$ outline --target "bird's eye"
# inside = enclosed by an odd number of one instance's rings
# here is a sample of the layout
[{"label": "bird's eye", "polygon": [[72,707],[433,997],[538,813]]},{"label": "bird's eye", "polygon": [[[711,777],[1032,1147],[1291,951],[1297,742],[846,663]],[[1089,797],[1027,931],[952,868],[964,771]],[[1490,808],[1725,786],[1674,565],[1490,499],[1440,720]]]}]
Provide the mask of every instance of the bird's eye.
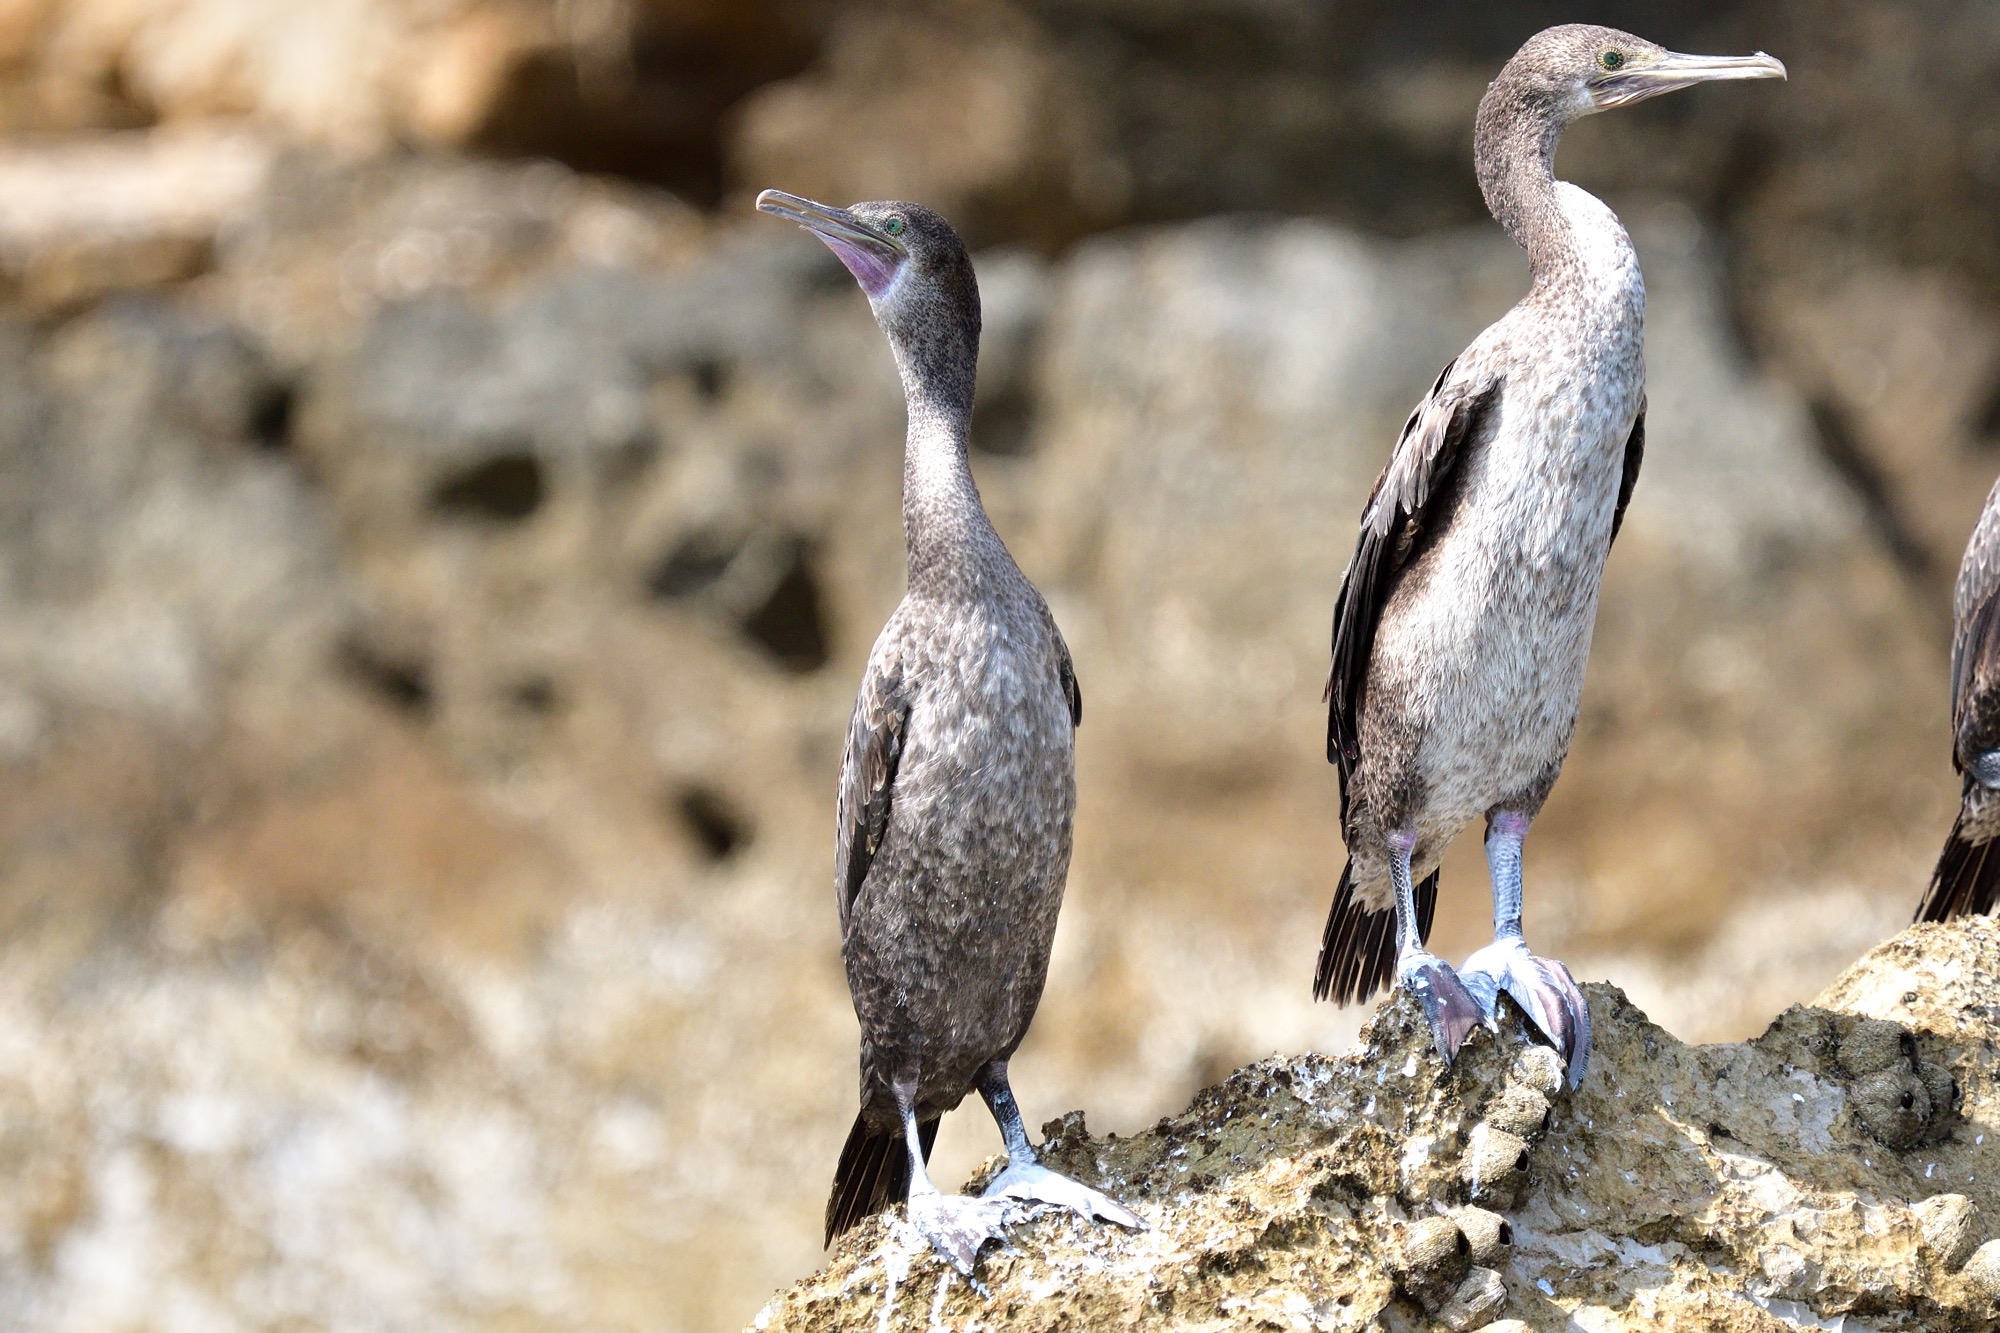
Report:
[{"label": "bird's eye", "polygon": [[1603,68],[1608,71],[1615,71],[1623,67],[1627,58],[1620,52],[1615,50],[1604,51],[1600,58],[1600,62]]},{"label": "bird's eye", "polygon": [[893,216],[884,223],[884,231],[891,236],[899,236],[906,230],[906,222],[901,216]]}]

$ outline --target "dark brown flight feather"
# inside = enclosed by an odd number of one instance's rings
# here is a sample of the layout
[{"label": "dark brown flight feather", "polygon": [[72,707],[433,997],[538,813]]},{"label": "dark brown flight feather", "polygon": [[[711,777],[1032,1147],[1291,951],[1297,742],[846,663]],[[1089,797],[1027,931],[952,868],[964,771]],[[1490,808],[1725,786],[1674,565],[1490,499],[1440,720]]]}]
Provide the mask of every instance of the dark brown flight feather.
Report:
[{"label": "dark brown flight feather", "polygon": [[842,875],[837,887],[840,920],[844,934],[853,904],[859,896],[873,858],[888,830],[894,786],[909,715],[909,700],[904,696],[901,672],[896,663],[888,661],[880,672],[870,669],[857,696],[841,771],[837,803],[838,843],[836,861]]}]

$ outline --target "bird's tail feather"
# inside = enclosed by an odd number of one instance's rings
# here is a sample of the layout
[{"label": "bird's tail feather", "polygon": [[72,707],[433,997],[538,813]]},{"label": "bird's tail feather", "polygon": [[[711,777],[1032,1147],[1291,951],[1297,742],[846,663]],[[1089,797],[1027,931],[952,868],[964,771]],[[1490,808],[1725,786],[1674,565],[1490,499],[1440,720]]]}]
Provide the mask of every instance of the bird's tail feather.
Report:
[{"label": "bird's tail feather", "polygon": [[[826,1211],[824,1244],[831,1245],[834,1239],[873,1214],[907,1200],[910,1183],[909,1159],[901,1131],[877,1132],[868,1125],[865,1112],[857,1115],[840,1157]],[[936,1118],[919,1123],[919,1142],[926,1164],[929,1158],[941,1123]]]},{"label": "bird's tail feather", "polygon": [[1965,838],[1962,813],[1954,824],[1937,863],[1931,884],[1914,917],[1916,921],[1945,921],[1957,916],[1989,912],[2000,899],[2000,845],[1993,841],[1974,843]]},{"label": "bird's tail feather", "polygon": [[[1350,859],[1343,871],[1328,916],[1315,974],[1313,993],[1316,999],[1332,999],[1340,1005],[1364,1000],[1393,981],[1399,944],[1394,907],[1370,911],[1356,898],[1353,880],[1353,863]],[[1432,927],[1440,874],[1435,870],[1416,887],[1415,898],[1420,939],[1427,941]]]}]

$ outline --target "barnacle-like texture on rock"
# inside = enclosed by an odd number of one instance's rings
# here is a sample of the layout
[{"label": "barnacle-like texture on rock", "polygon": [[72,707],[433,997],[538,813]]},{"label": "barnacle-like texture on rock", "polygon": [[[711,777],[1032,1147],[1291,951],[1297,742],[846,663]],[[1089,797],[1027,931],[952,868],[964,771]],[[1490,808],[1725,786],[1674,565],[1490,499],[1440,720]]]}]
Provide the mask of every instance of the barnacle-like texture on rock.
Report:
[{"label": "barnacle-like texture on rock", "polygon": [[1091,1138],[1077,1112],[1045,1127],[1052,1162],[1137,1207],[1153,1228],[1135,1235],[1050,1216],[1025,1225],[981,1262],[985,1296],[956,1278],[895,1215],[871,1221],[839,1246],[823,1272],[782,1294],[757,1316],[755,1328],[806,1333],[931,1327],[1201,1329],[1783,1329],[1840,1319],[1872,1329],[1986,1330],[2000,1313],[2000,1245],[1980,1230],[2000,1204],[2000,1098],[1993,1069],[2000,1030],[2000,924],[1986,918],[1908,930],[1863,958],[1815,1004],[1790,1008],[1753,1042],[1690,1047],[1651,1023],[1611,985],[1587,986],[1598,1048],[1581,1090],[1565,1095],[1553,1054],[1529,1044],[1518,1020],[1473,1038],[1449,1072],[1438,1065],[1418,1008],[1400,994],[1381,1009],[1351,1054],[1265,1060],[1200,1093],[1186,1112],[1132,1138]]}]

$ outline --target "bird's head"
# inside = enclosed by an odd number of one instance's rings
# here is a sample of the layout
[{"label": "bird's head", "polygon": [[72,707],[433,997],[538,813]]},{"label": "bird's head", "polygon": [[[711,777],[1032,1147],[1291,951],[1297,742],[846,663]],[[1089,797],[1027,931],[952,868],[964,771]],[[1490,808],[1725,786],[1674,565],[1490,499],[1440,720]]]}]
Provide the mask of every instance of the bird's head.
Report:
[{"label": "bird's head", "polygon": [[1522,46],[1503,71],[1501,79],[1567,119],[1632,104],[1702,82],[1787,77],[1783,62],[1762,52],[1746,56],[1706,56],[1677,53],[1626,32],[1594,25],[1572,24],[1545,29]]},{"label": "bird's head", "polygon": [[839,208],[776,190],[765,190],[757,197],[757,209],[804,226],[830,248],[859,283],[907,374],[915,370],[933,391],[942,389],[970,404],[972,367],[976,360],[980,328],[980,303],[972,264],[963,242],[943,217],[920,205],[897,201],[870,201]]}]

